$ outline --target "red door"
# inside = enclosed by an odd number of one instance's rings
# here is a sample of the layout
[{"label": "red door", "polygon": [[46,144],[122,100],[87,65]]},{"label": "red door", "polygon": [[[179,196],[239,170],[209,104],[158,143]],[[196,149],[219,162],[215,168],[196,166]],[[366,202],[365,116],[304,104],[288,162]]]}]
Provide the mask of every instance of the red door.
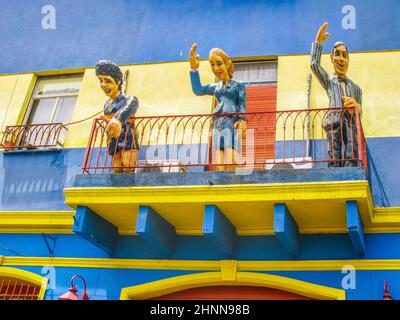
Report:
[{"label": "red door", "polygon": [[[268,112],[268,114],[261,114],[249,115],[248,120],[248,129],[254,130],[254,148],[248,148],[244,150],[251,151],[254,159],[256,169],[263,169],[265,164],[266,159],[275,159],[275,137],[276,132],[275,128],[276,122],[276,117],[277,85],[261,85],[259,86],[250,86],[246,87],[246,96],[247,112],[251,113],[264,112]],[[250,156],[246,154],[248,160]]]},{"label": "red door", "polygon": [[285,291],[262,287],[240,286],[212,286],[210,287],[203,287],[190,289],[177,292],[155,298],[154,300],[314,300],[310,298]]}]

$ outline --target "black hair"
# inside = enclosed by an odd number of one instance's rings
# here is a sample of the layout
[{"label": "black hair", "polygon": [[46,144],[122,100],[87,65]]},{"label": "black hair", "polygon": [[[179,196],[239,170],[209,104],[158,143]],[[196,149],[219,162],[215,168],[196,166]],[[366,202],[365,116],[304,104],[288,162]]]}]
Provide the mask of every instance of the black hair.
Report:
[{"label": "black hair", "polygon": [[118,85],[119,90],[121,90],[123,81],[123,75],[121,70],[114,62],[107,60],[101,60],[99,61],[98,61],[95,68],[96,74],[96,76],[103,75],[112,77]]}]

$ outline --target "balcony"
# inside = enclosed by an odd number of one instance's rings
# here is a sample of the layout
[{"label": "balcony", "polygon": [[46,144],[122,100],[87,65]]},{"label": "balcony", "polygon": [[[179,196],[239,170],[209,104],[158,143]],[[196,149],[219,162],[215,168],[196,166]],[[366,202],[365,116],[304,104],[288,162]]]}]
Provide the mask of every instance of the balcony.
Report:
[{"label": "balcony", "polygon": [[[348,233],[356,253],[362,255],[364,251],[363,227],[372,225],[374,217],[372,200],[367,179],[366,145],[358,111],[331,109],[298,110],[263,113],[143,117],[133,118],[130,125],[139,144],[137,161],[129,167],[116,166],[113,159],[109,154],[105,133],[106,123],[100,119],[94,120],[82,168],[83,174],[76,177],[74,187],[64,189],[67,204],[76,210],[74,231],[112,254],[117,235],[135,235],[141,237],[167,257],[173,249],[173,240],[176,235],[196,235],[206,237],[224,253],[230,256],[234,255],[233,243],[236,236],[276,235],[288,252],[297,255],[300,234],[313,233]],[[248,125],[245,136],[235,129],[238,154],[230,162],[220,163],[213,153],[213,140],[230,135],[224,128],[231,128],[231,121],[245,116]],[[337,158],[328,156],[328,139],[334,139],[326,134],[327,119],[333,117],[340,119],[339,130],[344,130],[344,121],[348,121],[351,130],[347,138],[350,152]],[[127,170],[132,173],[113,174],[114,169]],[[352,167],[341,167],[345,162]]]},{"label": "balcony", "polygon": [[[368,171],[365,140],[360,120],[359,114],[350,110],[345,112],[340,108],[324,109],[301,110],[237,114],[164,116],[150,117],[138,117],[131,121],[127,130],[133,130],[139,144],[139,156],[135,164],[123,167],[115,165],[114,160],[108,153],[107,140],[105,134],[106,122],[100,118],[94,120],[82,169],[85,174],[111,174],[113,169],[127,170],[129,172],[164,172],[162,173],[189,171],[214,171],[222,167],[240,170],[253,170],[307,168],[324,168],[330,163],[338,167],[345,161]],[[328,159],[328,139],[333,140],[333,136],[327,137],[323,126],[329,118],[340,118],[340,127],[342,139],[349,138],[350,154]],[[235,157],[221,165],[212,152],[212,139],[218,140],[222,138],[226,140],[235,140],[237,153]],[[246,117],[248,125],[245,138],[241,138],[239,130],[230,130],[233,121],[241,117]],[[346,115],[350,120],[350,137],[344,137],[344,123]],[[128,151],[129,147],[120,151]],[[356,151],[358,145],[359,152]]]},{"label": "balcony", "polygon": [[15,126],[6,126],[0,146],[5,151],[42,149],[51,148],[62,148],[64,138],[68,130],[64,124],[60,123],[47,123],[45,124],[17,125]]}]

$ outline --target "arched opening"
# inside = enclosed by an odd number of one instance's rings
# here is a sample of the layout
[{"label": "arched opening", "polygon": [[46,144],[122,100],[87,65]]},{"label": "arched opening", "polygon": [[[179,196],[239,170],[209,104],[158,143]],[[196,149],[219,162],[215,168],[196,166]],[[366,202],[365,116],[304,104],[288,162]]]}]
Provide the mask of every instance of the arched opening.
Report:
[{"label": "arched opening", "polygon": [[[260,299],[265,300],[274,298],[282,300],[291,299],[310,299],[333,300],[345,300],[345,290],[328,287],[280,276],[253,272],[237,272],[235,279],[226,279],[221,272],[206,272],[194,274],[174,277],[121,289],[121,300],[166,299],[181,299],[184,294],[189,295],[189,298],[198,300],[203,299],[211,300],[236,299],[242,299],[246,298],[245,294],[247,289],[247,299]],[[235,290],[238,286],[242,289]]]},{"label": "arched opening", "polygon": [[37,275],[33,273],[18,269],[10,268],[0,268],[0,300],[43,300],[45,291],[47,287],[48,279]]},{"label": "arched opening", "polygon": [[201,287],[184,290],[153,298],[153,300],[314,300],[314,299],[301,295],[281,290],[270,288],[251,286],[208,286],[206,287]]}]

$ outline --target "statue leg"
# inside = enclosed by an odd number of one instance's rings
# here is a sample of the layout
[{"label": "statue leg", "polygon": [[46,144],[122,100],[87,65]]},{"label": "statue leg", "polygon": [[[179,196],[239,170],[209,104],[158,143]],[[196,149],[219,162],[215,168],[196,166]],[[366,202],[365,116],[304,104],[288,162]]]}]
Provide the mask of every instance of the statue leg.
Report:
[{"label": "statue leg", "polygon": [[342,156],[341,157],[342,139],[341,129],[339,125],[339,127],[326,130],[327,134],[328,148],[328,157],[329,161],[328,163],[328,167],[340,167],[342,162],[341,160]]},{"label": "statue leg", "polygon": [[132,173],[136,170],[135,169],[137,154],[137,150],[135,149],[133,150],[123,151],[121,152],[122,156],[122,166],[124,167],[123,172],[126,173]]},{"label": "statue leg", "polygon": [[[358,158],[358,146],[357,133],[355,121],[353,121],[350,119],[346,117],[346,119],[344,122],[344,155],[345,159]],[[345,160],[343,166],[348,167],[356,167],[358,162],[358,160]]]},{"label": "statue leg", "polygon": [[217,165],[215,167],[217,172],[218,171],[223,171],[225,170],[225,166],[220,164],[225,164],[225,154],[224,150],[218,149],[216,150],[215,151],[215,157]]},{"label": "statue leg", "polygon": [[117,167],[121,167],[122,165],[122,158],[120,150],[113,155],[113,166],[114,168],[112,169],[114,174],[123,172],[122,171],[122,169]]},{"label": "statue leg", "polygon": [[225,152],[226,156],[225,159],[227,164],[229,164],[226,168],[226,170],[235,170],[237,166],[236,163],[235,158],[236,160],[238,156],[236,151],[232,148],[226,148]]}]

